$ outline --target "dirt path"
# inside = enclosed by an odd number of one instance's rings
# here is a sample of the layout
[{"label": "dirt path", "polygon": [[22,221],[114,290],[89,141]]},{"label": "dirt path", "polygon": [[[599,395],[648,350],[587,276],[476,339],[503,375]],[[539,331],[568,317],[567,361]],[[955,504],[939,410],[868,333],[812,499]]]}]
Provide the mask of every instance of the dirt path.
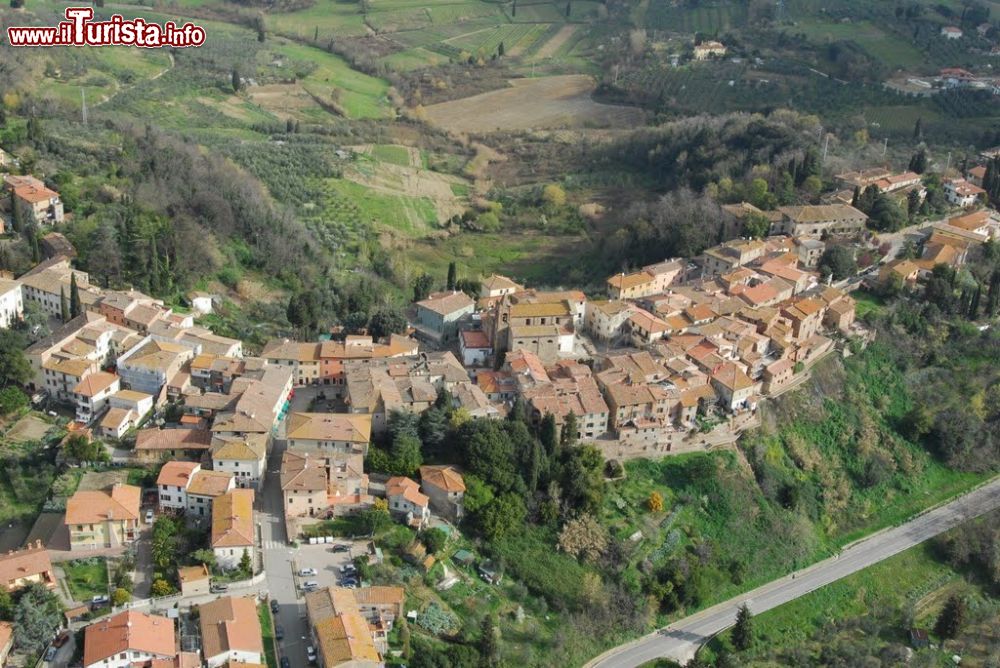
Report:
[{"label": "dirt path", "polygon": [[168,51],[169,65],[165,68],[148,79],[144,79],[124,87],[120,86],[115,79],[116,90],[112,95],[104,97],[92,106],[98,107],[113,99],[123,92],[132,88],[140,83],[148,81],[154,81],[159,78],[172,69],[175,65],[175,60],[173,54]]},{"label": "dirt path", "polygon": [[541,59],[554,57],[563,45],[568,42],[575,33],[578,27],[577,25],[565,25],[555,35],[539,48],[536,54],[536,58]]}]

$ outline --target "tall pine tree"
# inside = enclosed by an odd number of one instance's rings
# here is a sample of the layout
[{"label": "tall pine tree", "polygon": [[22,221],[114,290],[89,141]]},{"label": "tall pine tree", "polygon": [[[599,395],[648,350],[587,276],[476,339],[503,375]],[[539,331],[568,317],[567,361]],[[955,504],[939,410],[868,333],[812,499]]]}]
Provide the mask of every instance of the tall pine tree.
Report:
[{"label": "tall pine tree", "polygon": [[743,651],[749,649],[753,642],[752,615],[745,603],[738,610],[736,621],[731,633],[732,644],[736,650]]}]

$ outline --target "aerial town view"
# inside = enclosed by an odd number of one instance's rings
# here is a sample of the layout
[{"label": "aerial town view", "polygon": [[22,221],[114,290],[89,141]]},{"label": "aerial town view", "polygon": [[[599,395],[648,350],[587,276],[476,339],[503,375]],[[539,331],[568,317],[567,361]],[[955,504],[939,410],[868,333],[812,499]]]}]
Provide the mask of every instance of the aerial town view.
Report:
[{"label": "aerial town view", "polygon": [[1000,668],[1000,0],[2,0],[0,7],[0,668],[799,668]]}]

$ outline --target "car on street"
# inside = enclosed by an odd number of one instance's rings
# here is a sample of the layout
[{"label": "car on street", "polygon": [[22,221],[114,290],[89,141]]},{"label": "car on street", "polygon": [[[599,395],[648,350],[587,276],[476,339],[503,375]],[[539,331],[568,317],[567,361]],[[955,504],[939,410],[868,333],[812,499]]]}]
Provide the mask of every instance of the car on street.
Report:
[{"label": "car on street", "polygon": [[148,509],[145,514],[145,524],[154,524],[154,513],[152,509]]},{"label": "car on street", "polygon": [[316,591],[319,587],[319,582],[310,580],[303,583],[302,586],[302,590],[305,592],[309,592]]},{"label": "car on street", "polygon": [[276,640],[282,641],[284,637],[284,628],[280,625],[276,625],[274,631]]},{"label": "car on street", "polygon": [[63,629],[58,633],[53,641],[53,644],[56,648],[60,648],[67,643],[70,637],[70,633],[67,629]]},{"label": "car on street", "polygon": [[299,577],[312,576],[316,576],[318,573],[317,569],[313,568],[304,568],[299,570]]},{"label": "car on street", "polygon": [[282,656],[280,662],[280,668],[290,668],[291,665],[289,660],[287,656]]},{"label": "car on street", "polygon": [[92,597],[91,602],[90,600],[91,607],[97,607],[105,605],[111,601],[107,595],[97,595]]},{"label": "car on street", "polygon": [[47,662],[50,662],[54,660],[58,652],[58,648],[54,646],[50,646],[47,650],[44,656],[44,660]]},{"label": "car on street", "polygon": [[277,614],[279,611],[279,604],[276,599],[271,599],[270,602],[270,608],[272,613]]},{"label": "car on street", "polygon": [[316,663],[318,657],[315,648],[312,646],[308,646],[306,649],[307,658],[310,663]]},{"label": "car on street", "polygon": [[217,593],[224,592],[228,590],[228,584],[224,583],[213,583],[210,587],[210,593]]}]

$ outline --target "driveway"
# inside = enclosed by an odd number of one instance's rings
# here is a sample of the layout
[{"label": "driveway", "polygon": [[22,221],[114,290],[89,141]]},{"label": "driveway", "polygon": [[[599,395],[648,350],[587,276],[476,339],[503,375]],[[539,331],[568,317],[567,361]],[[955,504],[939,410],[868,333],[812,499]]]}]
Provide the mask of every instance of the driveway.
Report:
[{"label": "driveway", "polygon": [[135,544],[136,556],[136,568],[134,576],[134,584],[133,597],[137,599],[149,598],[153,574],[153,567],[151,551],[152,528],[147,525],[143,525],[138,539]]}]

